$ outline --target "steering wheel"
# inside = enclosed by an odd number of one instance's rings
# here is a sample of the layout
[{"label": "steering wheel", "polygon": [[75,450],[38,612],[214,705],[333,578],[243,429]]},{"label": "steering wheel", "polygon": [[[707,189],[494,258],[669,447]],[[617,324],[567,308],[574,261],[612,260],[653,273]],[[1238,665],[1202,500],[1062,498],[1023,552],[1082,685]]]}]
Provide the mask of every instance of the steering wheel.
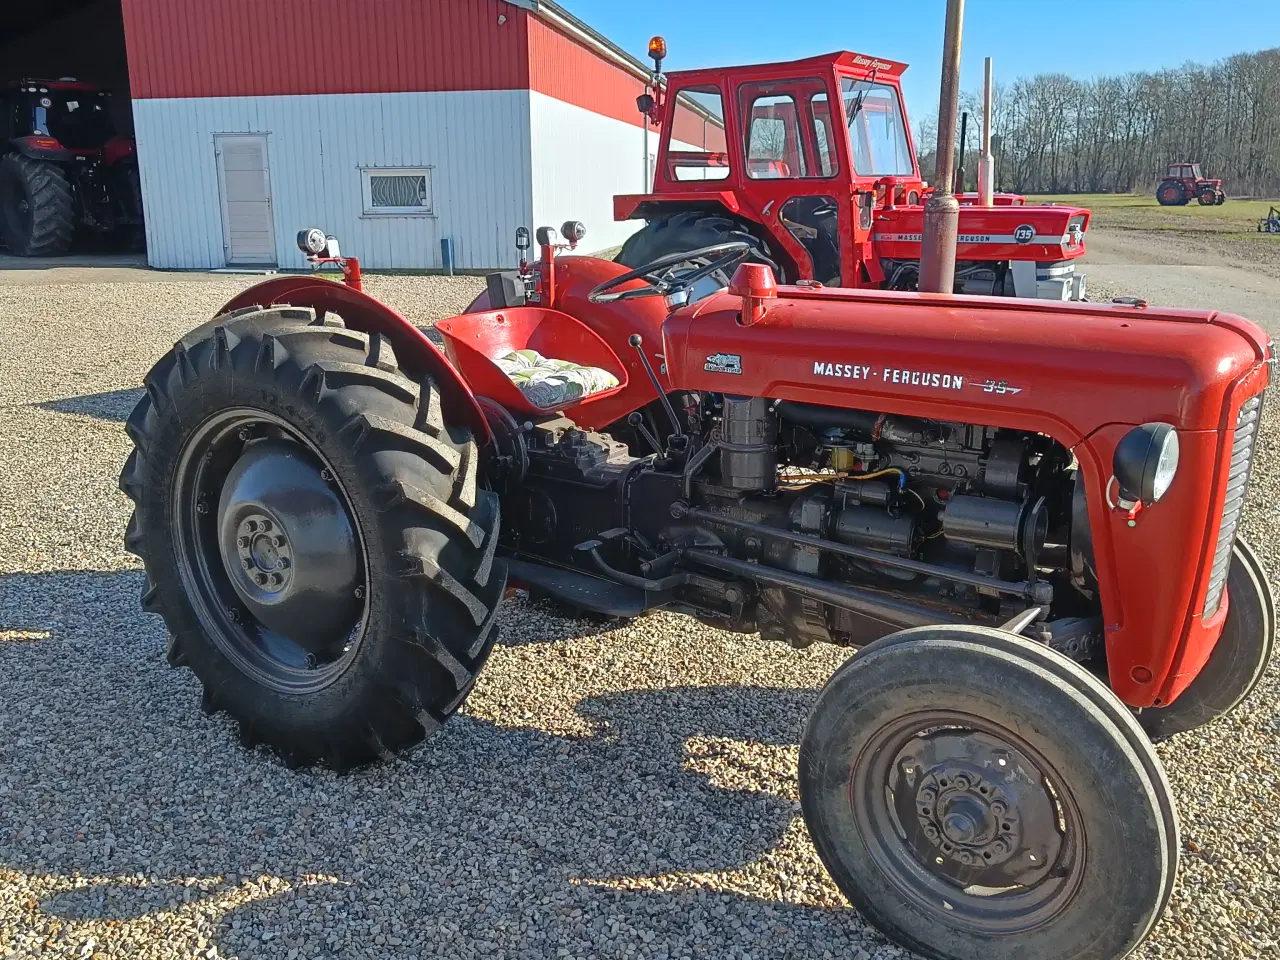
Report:
[{"label": "steering wheel", "polygon": [[[746,241],[730,241],[686,252],[678,252],[664,256],[597,285],[588,293],[588,300],[593,303],[601,303],[656,296],[667,296],[692,288],[696,283],[717,272],[726,270],[745,258],[755,247]],[[703,259],[712,261],[692,271],[673,277],[671,267]],[[634,279],[645,279],[646,286],[615,293],[616,288]]]}]

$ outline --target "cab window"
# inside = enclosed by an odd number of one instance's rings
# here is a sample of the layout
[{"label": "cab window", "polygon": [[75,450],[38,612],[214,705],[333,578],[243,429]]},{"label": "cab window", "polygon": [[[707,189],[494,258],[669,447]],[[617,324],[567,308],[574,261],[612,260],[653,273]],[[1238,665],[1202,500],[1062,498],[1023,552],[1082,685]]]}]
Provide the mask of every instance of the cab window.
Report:
[{"label": "cab window", "polygon": [[671,138],[669,142],[665,176],[670,181],[715,181],[728,179],[731,168],[725,129],[723,99],[719,86],[710,84],[683,87],[677,91]]},{"label": "cab window", "polygon": [[831,145],[829,113],[825,83],[817,77],[745,85],[738,91],[742,114],[747,177],[754,179],[789,179],[830,177],[835,175],[836,164]]},{"label": "cab window", "polygon": [[861,176],[910,176],[915,172],[897,91],[893,86],[862,80],[843,78],[842,90],[855,171]]}]

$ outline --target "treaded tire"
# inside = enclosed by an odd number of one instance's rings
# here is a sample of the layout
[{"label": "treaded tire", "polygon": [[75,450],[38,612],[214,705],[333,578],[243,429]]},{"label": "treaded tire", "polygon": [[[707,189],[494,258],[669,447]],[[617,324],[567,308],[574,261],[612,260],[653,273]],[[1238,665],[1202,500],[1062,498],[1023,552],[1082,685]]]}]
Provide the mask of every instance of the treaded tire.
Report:
[{"label": "treaded tire", "polygon": [[1216,205],[1217,201],[1217,193],[1211,189],[1200,190],[1197,197],[1199,205],[1204,206]]},{"label": "treaded tire", "polygon": [[1142,709],[1138,721],[1151,738],[1157,742],[1197,728],[1231,713],[1256,689],[1274,655],[1276,624],[1275,600],[1266,573],[1251,547],[1244,540],[1236,539],[1227,583],[1229,606],[1222,634],[1201,671],[1183,693],[1169,706]]},{"label": "treaded tire", "polygon": [[[0,158],[0,237],[11,254],[28,257],[55,256],[66,253],[70,246],[74,231],[73,201],[70,187],[61,168],[54,164],[13,153]],[[19,202],[28,204],[28,211],[24,213],[16,207]]]},{"label": "treaded tire", "polygon": [[[250,307],[224,315],[190,333],[153,367],[145,379],[146,391],[125,425],[135,446],[121,473],[120,486],[135,504],[124,542],[145,563],[144,609],[161,614],[171,635],[167,657],[172,665],[190,667],[203,684],[203,708],[210,713],[223,709],[237,720],[244,745],[267,744],[293,766],[322,762],[339,771],[391,756],[432,734],[465,700],[495,641],[497,610],[505,588],[506,567],[494,554],[499,534],[498,497],[478,487],[479,455],[470,431],[445,424],[438,391],[429,379],[417,385],[400,373],[386,338],[347,330],[332,316],[320,321],[310,308]],[[178,570],[180,548],[170,523],[181,453],[202,422],[235,407],[259,409],[287,424],[327,461],[363,543],[367,588],[363,625],[353,657],[335,680],[306,694],[281,693],[241,670],[207,631]]]},{"label": "treaded tire", "polygon": [[1175,182],[1159,184],[1156,194],[1157,200],[1160,205],[1183,205],[1188,201],[1180,184]]},{"label": "treaded tire", "polygon": [[[975,627],[927,627],[899,632],[870,645],[840,668],[820,693],[802,739],[799,765],[801,805],[810,835],[836,883],[864,917],[897,942],[924,955],[945,960],[1065,960],[1088,956],[1124,957],[1144,939],[1167,906],[1177,872],[1179,838],[1169,787],[1154,751],[1133,718],[1099,681],[1062,656],[1016,635]],[[876,860],[851,812],[851,770],[867,759],[882,717],[947,708],[979,716],[998,715],[1001,723],[1054,763],[1058,792],[1073,793],[1086,823],[1084,873],[1073,895],[1042,924],[1007,934],[976,933],[933,902],[927,911],[902,892]]]},{"label": "treaded tire", "polygon": [[[744,261],[765,263],[772,267],[779,283],[784,282],[783,272],[762,240],[746,230],[742,224],[725,216],[699,211],[683,211],[648,221],[644,227],[626,240],[615,261],[633,269],[670,254],[694,250],[722,243],[740,241],[750,243],[756,252],[746,257]],[[718,271],[711,277],[718,286],[727,287],[732,278],[723,271]]]}]

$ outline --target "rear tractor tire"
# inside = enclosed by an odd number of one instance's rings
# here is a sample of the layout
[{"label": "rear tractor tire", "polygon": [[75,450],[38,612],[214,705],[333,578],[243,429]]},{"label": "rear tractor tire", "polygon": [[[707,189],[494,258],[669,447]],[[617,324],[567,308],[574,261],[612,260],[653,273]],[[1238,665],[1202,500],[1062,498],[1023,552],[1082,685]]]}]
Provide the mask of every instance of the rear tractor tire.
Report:
[{"label": "rear tractor tire", "polygon": [[[742,224],[725,216],[702,211],[684,211],[648,221],[644,227],[626,240],[615,261],[633,269],[671,254],[698,249],[723,243],[741,241],[750,243],[756,251],[745,258],[745,262],[765,263],[772,268],[779,283],[786,282],[781,269],[762,240],[746,230]],[[692,293],[692,299],[697,300],[720,288],[727,287],[731,279],[723,270],[700,282]]]},{"label": "rear tractor tire", "polygon": [[1181,205],[1185,203],[1186,199],[1181,185],[1175,182],[1167,182],[1160,185],[1157,189],[1156,197],[1159,205]]},{"label": "rear tractor tire", "polygon": [[819,695],[800,743],[799,782],[803,816],[817,850],[839,888],[866,919],[899,944],[936,960],[1077,960],[1084,957],[1124,957],[1146,937],[1168,904],[1177,872],[1179,841],[1171,790],[1154,750],[1127,708],[1094,676],[1055,651],[1002,631],[978,627],[925,627],[895,633],[869,645],[837,671]]},{"label": "rear tractor tire", "polygon": [[506,578],[505,565],[494,557],[499,532],[498,497],[478,486],[479,454],[470,432],[445,421],[438,390],[428,378],[416,384],[401,372],[385,338],[352,331],[310,309],[250,307],[228,313],[192,332],[152,368],[126,429],[134,444],[119,483],[136,507],[126,532],[126,547],[145,562],[144,609],[162,615],[170,633],[169,663],[190,668],[202,682],[205,712],[227,711],[238,723],[243,744],[271,746],[291,766],[322,763],[340,771],[394,755],[435,731],[465,700],[496,639],[495,621]]},{"label": "rear tractor tire", "polygon": [[1265,572],[1252,549],[1245,541],[1237,539],[1228,573],[1227,590],[1228,611],[1222,633],[1203,668],[1183,693],[1168,706],[1142,709],[1138,721],[1153,740],[1157,741],[1201,727],[1234,711],[1258,686],[1274,654],[1276,627],[1275,600]]},{"label": "rear tractor tire", "polygon": [[74,219],[72,193],[62,169],[55,164],[14,153],[0,157],[0,237],[10,254],[27,257],[54,256],[65,254],[70,247],[74,231]]}]

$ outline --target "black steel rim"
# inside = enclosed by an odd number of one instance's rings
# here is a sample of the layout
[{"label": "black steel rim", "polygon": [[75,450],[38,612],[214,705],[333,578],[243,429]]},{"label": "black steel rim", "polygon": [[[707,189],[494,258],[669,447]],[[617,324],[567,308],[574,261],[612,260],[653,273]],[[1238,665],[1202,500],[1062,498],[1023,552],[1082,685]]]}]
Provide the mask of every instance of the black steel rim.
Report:
[{"label": "black steel rim", "polygon": [[874,862],[906,899],[946,923],[982,935],[1016,935],[1040,927],[1061,913],[1081,888],[1086,854],[1083,821],[1070,788],[1040,753],[1015,734],[983,718],[953,711],[925,711],[898,719],[874,733],[852,767],[849,789],[854,822]]},{"label": "black steel rim", "polygon": [[363,638],[369,607],[367,562],[363,535],[348,496],[322,453],[289,424],[269,413],[251,408],[226,409],[204,421],[187,441],[176,467],[170,505],[170,520],[177,570],[196,616],[206,635],[238,670],[261,685],[282,693],[307,695],[328,687],[353,663]]}]

